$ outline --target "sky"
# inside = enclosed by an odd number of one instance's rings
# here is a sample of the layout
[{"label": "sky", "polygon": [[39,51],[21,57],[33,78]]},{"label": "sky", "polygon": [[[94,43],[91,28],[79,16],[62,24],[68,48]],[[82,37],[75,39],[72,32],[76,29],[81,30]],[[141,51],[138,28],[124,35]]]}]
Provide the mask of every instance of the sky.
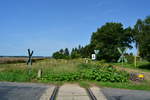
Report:
[{"label": "sky", "polygon": [[[121,22],[124,26],[124,28],[129,26],[133,27],[137,19],[143,19],[150,14],[150,0],[0,0],[0,55],[19,56],[23,55],[27,55],[27,49],[29,48],[34,51],[34,56],[51,56],[53,52],[54,52],[62,48],[72,48],[78,46],[79,44],[83,46],[89,44],[91,35],[95,31],[107,22]],[[136,53],[136,50],[134,49],[129,51]]]}]

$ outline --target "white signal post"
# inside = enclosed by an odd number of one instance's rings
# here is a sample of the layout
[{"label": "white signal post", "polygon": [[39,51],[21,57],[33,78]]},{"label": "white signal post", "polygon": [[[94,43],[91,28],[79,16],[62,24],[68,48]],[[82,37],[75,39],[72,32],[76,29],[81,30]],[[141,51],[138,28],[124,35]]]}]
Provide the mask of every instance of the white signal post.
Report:
[{"label": "white signal post", "polygon": [[123,66],[123,62],[127,62],[127,58],[126,60],[124,53],[125,54],[127,50],[127,48],[123,51],[122,52],[120,48],[117,48],[119,52],[121,55],[119,59],[118,58],[118,62],[122,62],[122,66]]},{"label": "white signal post", "polygon": [[96,60],[96,55],[94,54],[92,54],[92,60]]}]

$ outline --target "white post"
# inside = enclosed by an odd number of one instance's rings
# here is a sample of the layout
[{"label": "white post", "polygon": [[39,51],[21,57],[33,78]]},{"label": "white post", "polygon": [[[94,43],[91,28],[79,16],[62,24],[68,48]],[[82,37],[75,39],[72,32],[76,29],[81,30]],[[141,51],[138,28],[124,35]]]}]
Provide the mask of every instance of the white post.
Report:
[{"label": "white post", "polygon": [[42,72],[40,68],[38,71],[38,76],[36,77],[41,78],[41,74]]}]

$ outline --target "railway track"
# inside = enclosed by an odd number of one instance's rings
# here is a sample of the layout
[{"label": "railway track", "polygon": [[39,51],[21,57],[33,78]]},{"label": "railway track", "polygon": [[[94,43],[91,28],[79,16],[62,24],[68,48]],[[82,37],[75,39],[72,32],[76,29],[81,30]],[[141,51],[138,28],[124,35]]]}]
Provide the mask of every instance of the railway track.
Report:
[{"label": "railway track", "polygon": [[[59,91],[59,87],[57,85],[54,89],[52,94],[49,100],[56,100],[57,95]],[[86,90],[88,95],[91,100],[97,100],[97,99],[90,88],[87,88]]]},{"label": "railway track", "polygon": [[52,96],[51,94],[50,100],[56,100],[56,97],[59,90],[59,87],[57,85],[53,91]]},{"label": "railway track", "polygon": [[86,90],[91,100],[97,100],[97,99],[93,93],[90,88],[87,88]]}]

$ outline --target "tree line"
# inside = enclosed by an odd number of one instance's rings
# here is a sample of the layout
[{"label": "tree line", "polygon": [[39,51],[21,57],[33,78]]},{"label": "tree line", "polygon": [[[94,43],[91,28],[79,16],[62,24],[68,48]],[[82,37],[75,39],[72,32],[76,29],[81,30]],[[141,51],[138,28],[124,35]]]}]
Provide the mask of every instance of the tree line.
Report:
[{"label": "tree line", "polygon": [[109,62],[116,62],[118,59],[120,55],[118,51],[117,50],[118,47],[122,49],[122,50],[126,48],[132,49],[134,47],[130,44],[133,43],[135,43],[138,50],[138,56],[142,56],[141,57],[150,61],[150,16],[149,16],[144,19],[145,20],[138,19],[136,23],[133,28],[130,27],[124,28],[122,23],[109,22],[97,29],[97,31],[92,33],[91,40],[89,44],[83,47],[84,46],[78,45],[80,46],[73,48],[69,53],[69,49],[68,48],[59,50],[59,51],[53,53],[52,57],[58,59],[64,59],[83,58],[89,58],[92,56],[90,55],[94,53],[94,50],[98,50],[100,51],[97,56],[97,59],[101,60],[105,60]]}]

